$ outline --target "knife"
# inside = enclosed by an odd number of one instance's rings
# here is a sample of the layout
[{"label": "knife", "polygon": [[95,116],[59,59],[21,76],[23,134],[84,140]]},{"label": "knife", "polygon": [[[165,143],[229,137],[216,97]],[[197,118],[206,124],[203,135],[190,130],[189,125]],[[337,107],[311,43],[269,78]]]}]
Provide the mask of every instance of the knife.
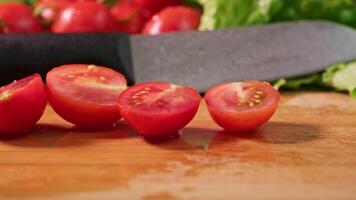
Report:
[{"label": "knife", "polygon": [[4,83],[37,72],[43,75],[52,68],[63,64],[76,63],[83,63],[109,66],[121,72],[127,77],[130,84],[155,80],[168,81],[176,84],[192,86],[203,92],[213,85],[223,82],[254,79],[259,80],[275,80],[279,78],[287,78],[320,71],[330,65],[340,62],[348,61],[356,58],[356,34],[354,30],[348,27],[330,22],[318,21],[301,21],[297,22],[288,22],[266,25],[201,32],[196,31],[164,34],[156,36],[129,35],[124,33],[91,33],[69,34],[52,34],[48,33],[20,35],[0,35],[0,81]]}]

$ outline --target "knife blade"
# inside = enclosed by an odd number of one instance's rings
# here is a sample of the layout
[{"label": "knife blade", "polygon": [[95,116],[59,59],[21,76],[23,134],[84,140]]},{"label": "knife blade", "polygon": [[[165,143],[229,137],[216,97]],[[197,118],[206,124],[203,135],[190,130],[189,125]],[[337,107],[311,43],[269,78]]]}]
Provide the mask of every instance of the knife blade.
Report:
[{"label": "knife blade", "polygon": [[72,63],[84,63],[110,66],[125,74],[131,84],[140,82],[160,80],[182,85],[192,86],[203,92],[213,85],[223,82],[254,79],[259,80],[274,80],[280,78],[287,78],[320,71],[330,65],[340,62],[348,61],[356,58],[356,34],[354,30],[348,27],[330,22],[318,21],[301,21],[299,22],[288,22],[241,28],[236,28],[203,32],[191,32],[171,33],[154,36],[146,36],[136,35],[131,37],[123,33],[98,33],[60,34],[1,35],[0,40],[0,79],[8,81],[18,78],[23,75],[38,72],[44,74],[53,67],[63,64]]}]

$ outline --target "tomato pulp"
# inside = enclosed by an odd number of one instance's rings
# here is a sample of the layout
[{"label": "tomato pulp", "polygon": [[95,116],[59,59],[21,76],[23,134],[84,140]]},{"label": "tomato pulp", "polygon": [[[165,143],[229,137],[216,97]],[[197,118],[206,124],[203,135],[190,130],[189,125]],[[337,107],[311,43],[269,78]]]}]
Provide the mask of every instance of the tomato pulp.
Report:
[{"label": "tomato pulp", "polygon": [[278,106],[280,97],[279,92],[266,82],[250,81],[243,82],[239,82],[222,84],[209,89],[205,96],[205,100],[211,115],[215,122],[220,126],[229,131],[248,131],[259,127],[271,118]]},{"label": "tomato pulp", "polygon": [[45,87],[41,78],[38,74],[33,75],[7,85],[0,88],[0,136],[5,137],[9,137],[14,136],[28,132],[37,122],[39,120],[43,113],[47,103]]},{"label": "tomato pulp", "polygon": [[64,119],[80,127],[97,127],[110,126],[121,118],[117,108],[117,99],[120,93],[127,88],[125,76],[109,68],[94,65],[76,64],[65,65],[55,68],[48,73],[46,78],[48,99],[50,104],[57,113]]},{"label": "tomato pulp", "polygon": [[164,82],[147,82],[138,84],[128,89],[121,94],[118,101],[119,109],[123,118],[126,120],[129,125],[142,135],[152,137],[174,135],[178,133],[178,131],[184,127],[193,119],[197,112],[201,98],[198,92],[194,88],[179,86]]}]

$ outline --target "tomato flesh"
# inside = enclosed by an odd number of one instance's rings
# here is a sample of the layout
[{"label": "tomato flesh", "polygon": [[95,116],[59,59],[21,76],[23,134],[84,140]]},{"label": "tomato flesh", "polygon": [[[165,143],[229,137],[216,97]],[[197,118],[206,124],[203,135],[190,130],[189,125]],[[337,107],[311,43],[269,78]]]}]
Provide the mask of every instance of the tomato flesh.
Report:
[{"label": "tomato flesh", "polygon": [[216,123],[223,128],[229,131],[247,131],[255,129],[261,126],[271,118],[278,106],[280,97],[279,92],[273,88],[268,82],[248,81],[244,82],[239,82],[222,84],[209,89],[205,96],[205,100],[210,114]]},{"label": "tomato flesh", "polygon": [[32,12],[30,8],[23,4],[19,3],[2,3],[4,4],[0,4],[0,22],[1,22],[0,26],[1,32],[6,33],[19,33],[38,32],[42,31],[42,29],[40,21],[32,15]]},{"label": "tomato flesh", "polygon": [[52,32],[57,33],[62,33],[85,32],[109,32],[118,31],[118,26],[116,21],[114,17],[110,12],[110,11],[105,5],[92,1],[82,1],[68,4],[62,8],[52,25]]},{"label": "tomato flesh", "polygon": [[194,117],[196,115],[200,102],[201,98],[198,92],[194,88],[179,86],[164,82],[148,82],[144,83],[138,84],[128,89],[121,94],[118,101],[119,103],[119,109],[123,118],[127,121],[130,126],[143,136],[164,136],[177,134],[179,130],[186,126]]},{"label": "tomato flesh", "polygon": [[194,30],[198,29],[200,23],[201,13],[195,9],[185,6],[171,6],[173,7],[168,7],[164,9],[156,15],[151,18],[151,20],[146,23],[143,30],[143,34],[148,35],[154,35],[163,33],[168,32],[183,31]]},{"label": "tomato flesh", "polygon": [[33,75],[7,85],[0,88],[0,137],[9,137],[14,136],[28,132],[37,122],[43,114],[47,102],[46,97],[46,93],[45,88],[43,82],[41,78],[38,74]]},{"label": "tomato flesh", "polygon": [[65,65],[55,68],[48,73],[46,78],[47,82],[47,90],[49,102],[55,111],[64,119],[80,127],[98,127],[111,126],[121,117],[117,109],[117,99],[119,95],[127,86],[125,77],[119,73],[109,68],[94,65],[76,64],[71,65]]}]

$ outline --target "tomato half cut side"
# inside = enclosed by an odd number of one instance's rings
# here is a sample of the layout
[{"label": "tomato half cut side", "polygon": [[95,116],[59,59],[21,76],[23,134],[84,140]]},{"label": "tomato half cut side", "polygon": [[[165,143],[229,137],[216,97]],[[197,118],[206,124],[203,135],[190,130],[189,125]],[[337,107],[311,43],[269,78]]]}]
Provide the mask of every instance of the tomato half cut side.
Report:
[{"label": "tomato half cut side", "polygon": [[174,85],[166,82],[147,82],[138,84],[128,89],[121,94],[118,101],[119,109],[123,118],[128,122],[128,124],[140,134],[149,137],[160,137],[178,134],[179,130],[186,126],[194,117],[197,113],[201,98],[198,92],[194,88]]},{"label": "tomato half cut side", "polygon": [[40,75],[35,74],[2,87],[0,87],[0,137],[11,137],[23,134],[29,131],[37,122],[42,116],[46,106],[47,101],[46,98],[46,93],[44,85]]},{"label": "tomato half cut side", "polygon": [[249,131],[258,128],[270,119],[278,107],[280,96],[279,92],[266,82],[250,81],[243,82],[238,82],[222,84],[209,89],[205,96],[206,103],[211,116],[217,124],[226,130],[231,131]]},{"label": "tomato half cut side", "polygon": [[121,117],[117,109],[117,99],[120,93],[127,88],[126,78],[121,74],[109,68],[100,66],[81,64],[73,64],[71,65],[65,65],[52,69],[46,76],[48,99],[50,104],[57,114],[58,114],[64,119],[80,127],[94,127],[99,128],[113,125]]}]

